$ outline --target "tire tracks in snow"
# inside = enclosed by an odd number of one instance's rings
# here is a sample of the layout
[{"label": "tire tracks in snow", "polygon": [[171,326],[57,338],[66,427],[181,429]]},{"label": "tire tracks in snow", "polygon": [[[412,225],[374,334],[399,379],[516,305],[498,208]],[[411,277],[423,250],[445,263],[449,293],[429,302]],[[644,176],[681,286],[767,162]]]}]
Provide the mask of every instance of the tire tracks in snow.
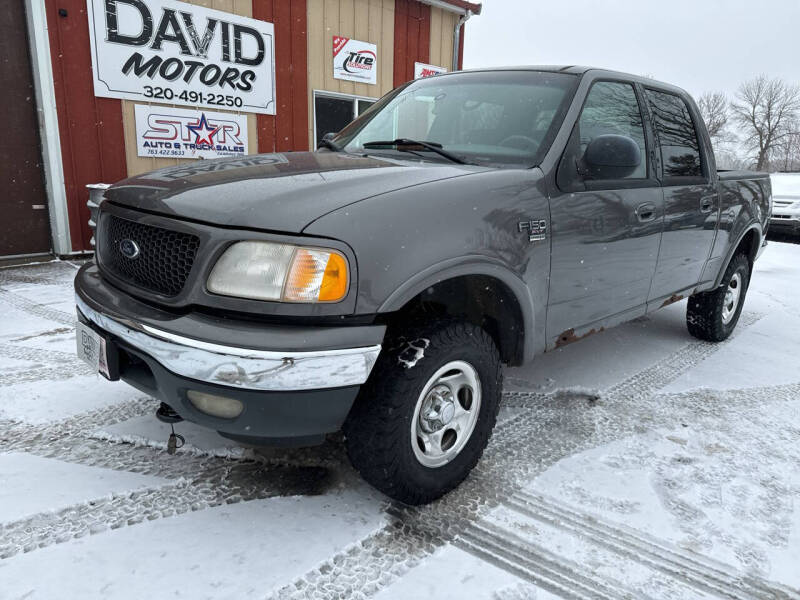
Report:
[{"label": "tire tracks in snow", "polygon": [[0,268],[0,286],[15,286],[28,284],[39,285],[51,285],[71,288],[73,284],[76,273],[87,260],[80,260],[78,264],[69,260],[56,260],[43,265],[43,263]]},{"label": "tire tracks in snow", "polygon": [[[240,456],[230,455],[222,456],[213,452],[180,450],[174,455],[166,453],[166,444],[129,442],[123,439],[110,439],[97,430],[139,417],[153,414],[159,402],[148,396],[143,395],[42,426],[7,420],[0,420],[0,451],[26,452],[45,458],[51,458],[73,463],[172,479],[183,478],[194,480],[220,469],[225,469],[240,463],[255,463],[276,467],[315,467],[334,469],[346,464],[344,451],[340,444],[331,443],[311,448],[264,450],[263,453],[244,448]],[[180,425],[175,426],[180,434]]]},{"label": "tire tracks in snow", "polygon": [[274,461],[251,454],[240,460],[178,451],[174,456],[151,446],[114,443],[89,437],[100,425],[111,425],[153,412],[156,402],[148,397],[140,397],[79,415],[45,427],[0,420],[0,452],[26,452],[41,457],[88,466],[125,471],[165,478],[164,486],[119,493],[66,507],[54,512],[39,513],[16,521],[0,525],[0,559],[89,535],[221,505],[288,495],[314,495],[324,492],[332,483],[331,459],[322,459],[317,463],[307,458],[309,453],[296,453],[307,461],[278,460]]},{"label": "tire tracks in snow", "polygon": [[49,276],[41,276],[29,273],[11,273],[13,272],[4,273],[0,269],[0,284],[5,286],[12,285],[28,284],[39,285],[52,285],[66,287],[72,286],[75,271],[71,271],[67,276],[67,280]]},{"label": "tire tracks in snow", "polygon": [[479,521],[467,524],[454,542],[455,546],[495,566],[512,573],[526,581],[564,598],[601,600],[610,599],[621,600],[635,597],[644,599],[649,598],[640,591],[636,592],[618,581],[587,572],[585,568],[550,551],[542,546],[523,539],[510,530],[485,521]]},{"label": "tire tracks in snow", "polygon": [[[643,422],[650,427],[679,423],[681,419],[697,410],[692,398],[686,396],[684,404],[671,405],[669,411],[654,411],[646,403],[657,391],[727,344],[692,341],[654,364],[601,393],[600,400],[587,407],[586,394],[578,394],[578,403],[572,397],[535,393],[513,392],[504,394],[503,407],[508,400],[511,408],[529,408],[498,423],[483,458],[472,473],[458,488],[435,503],[418,509],[395,507],[391,510],[400,523],[392,523],[286,585],[272,591],[268,598],[285,599],[347,597],[347,590],[361,590],[362,597],[369,597],[391,584],[427,555],[456,538],[467,525],[479,521],[487,512],[518,491],[529,479],[569,454],[625,437],[641,430]],[[735,337],[746,327],[758,321],[763,315],[755,313],[743,313]],[[424,535],[418,531],[420,514],[432,516],[425,520]]]},{"label": "tire tracks in snow", "polygon": [[[153,399],[140,398],[80,415],[45,428],[5,422],[11,435],[0,435],[0,449],[25,451],[41,456],[87,465],[165,477],[176,481],[151,490],[125,493],[66,508],[54,514],[38,514],[1,528],[0,556],[9,556],[86,535],[228,503],[292,493],[315,493],[326,474],[314,470],[314,464],[345,465],[342,451],[333,460],[313,451],[295,460],[236,460],[185,454],[170,456],[156,448],[126,444],[112,444],[87,437],[94,429],[148,413],[154,409]],[[601,421],[589,414],[584,402],[564,396],[543,422],[540,414],[517,414],[500,423],[492,445],[497,461],[479,464],[474,475],[463,484],[463,493],[456,491],[436,505],[442,510],[423,508],[423,515],[434,515],[439,523],[444,512],[444,524],[432,529],[428,519],[409,509],[397,509],[393,523],[359,542],[290,586],[303,594],[322,590],[320,598],[335,595],[332,590],[356,590],[367,597],[382,589],[444,543],[457,539],[460,531],[470,532],[481,515],[519,488],[520,481],[573,451],[594,445],[597,426]],[[553,425],[582,430],[580,441],[546,440],[543,453],[531,458],[530,433],[538,431],[546,434]],[[521,406],[547,409],[554,399],[546,394],[504,394],[506,399],[517,398]],[[41,350],[13,347],[19,358],[41,356]],[[446,515],[462,510],[466,502],[468,518],[450,522]],[[672,365],[671,373],[661,378],[665,383],[684,372],[682,367]],[[575,573],[560,571],[560,586],[575,579]],[[586,583],[590,592],[615,583]],[[618,393],[624,395],[642,382],[633,382]],[[282,597],[294,597],[286,587],[278,595]],[[651,381],[647,389],[658,389],[659,384]],[[536,574],[528,565],[528,581]],[[587,592],[579,586],[572,591]],[[505,559],[510,568],[519,569]]]},{"label": "tire tracks in snow", "polygon": [[0,525],[0,560],[83,536],[108,531],[223,505],[292,494],[313,495],[320,493],[325,484],[325,475],[320,468],[270,467],[251,461],[234,466],[228,471],[217,471],[214,477],[202,472],[192,481],[182,478],[162,486],[119,493],[70,506],[55,512],[39,513],[14,522]]},{"label": "tire tracks in snow", "polygon": [[37,303],[19,294],[0,288],[0,301],[12,307],[32,315],[73,327],[76,321],[76,316],[72,314]]},{"label": "tire tracks in snow", "polygon": [[736,599],[744,598],[779,599],[800,598],[800,592],[773,582],[740,573],[728,565],[686,550],[623,525],[611,522],[543,495],[521,491],[503,501],[505,506],[526,517],[534,519],[598,546],[602,547],[627,560],[632,560],[692,587],[721,597]]},{"label": "tire tracks in snow", "polygon": [[35,366],[21,368],[8,373],[0,374],[0,387],[34,381],[55,381],[69,379],[77,376],[94,374],[93,370],[74,355],[69,353],[10,344],[0,344],[0,356],[23,361],[33,362]]},{"label": "tire tracks in snow", "polygon": [[[55,363],[59,366],[70,364],[84,365],[74,354],[55,350],[48,350],[39,348],[10,344],[0,344],[0,355],[15,359],[39,362],[50,362]],[[87,364],[86,368],[89,368]]]}]

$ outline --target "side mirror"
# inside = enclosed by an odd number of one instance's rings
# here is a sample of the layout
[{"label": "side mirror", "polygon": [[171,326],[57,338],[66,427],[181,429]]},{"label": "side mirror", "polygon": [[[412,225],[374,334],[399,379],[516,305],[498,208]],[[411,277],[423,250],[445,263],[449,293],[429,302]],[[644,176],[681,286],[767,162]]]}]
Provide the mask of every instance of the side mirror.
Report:
[{"label": "side mirror", "polygon": [[322,140],[327,141],[332,141],[337,135],[337,133],[333,132],[328,132],[323,135]]},{"label": "side mirror", "polygon": [[582,172],[587,179],[620,179],[630,176],[642,162],[641,150],[636,142],[631,137],[613,134],[605,134],[597,137],[590,142],[584,154],[582,162]]}]

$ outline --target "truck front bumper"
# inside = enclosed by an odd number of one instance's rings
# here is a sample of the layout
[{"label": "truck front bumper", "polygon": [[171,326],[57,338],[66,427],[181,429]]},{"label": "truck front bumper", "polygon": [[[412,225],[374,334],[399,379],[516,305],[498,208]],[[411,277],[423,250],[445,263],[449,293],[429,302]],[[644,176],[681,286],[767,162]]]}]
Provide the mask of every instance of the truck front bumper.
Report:
[{"label": "truck front bumper", "polygon": [[[215,317],[199,314],[177,315],[152,307],[111,286],[101,278],[94,264],[81,268],[75,281],[78,318],[110,341],[119,355],[119,375],[122,380],[169,405],[184,419],[212,428],[229,437],[256,443],[309,443],[340,428],[362,384],[367,380],[380,352],[385,327],[381,326],[335,327],[288,327]],[[236,418],[224,419],[202,412],[189,397],[189,392],[209,394],[241,402],[243,409]],[[351,341],[351,345],[341,347],[342,341]]]}]

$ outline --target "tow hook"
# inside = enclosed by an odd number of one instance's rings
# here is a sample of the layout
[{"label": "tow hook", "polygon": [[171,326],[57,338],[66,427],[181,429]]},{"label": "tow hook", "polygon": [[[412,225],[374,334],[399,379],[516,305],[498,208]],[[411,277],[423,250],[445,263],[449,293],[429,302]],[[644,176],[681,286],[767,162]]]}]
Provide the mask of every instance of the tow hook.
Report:
[{"label": "tow hook", "polygon": [[157,419],[170,425],[171,431],[167,444],[167,451],[169,455],[174,455],[178,449],[182,447],[185,443],[185,438],[181,435],[174,432],[174,424],[183,421],[182,417],[168,405],[162,402],[156,412]]}]

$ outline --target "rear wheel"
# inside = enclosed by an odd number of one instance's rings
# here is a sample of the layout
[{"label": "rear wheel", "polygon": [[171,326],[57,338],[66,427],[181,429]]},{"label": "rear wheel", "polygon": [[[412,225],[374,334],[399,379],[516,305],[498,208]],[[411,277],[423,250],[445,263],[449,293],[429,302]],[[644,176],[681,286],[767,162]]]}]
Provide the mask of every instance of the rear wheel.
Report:
[{"label": "rear wheel", "polygon": [[495,423],[502,386],[502,376],[499,354],[492,339],[483,329],[468,323],[440,320],[388,343],[367,383],[363,388],[345,425],[348,454],[352,463],[366,481],[392,498],[408,504],[423,504],[438,498],[454,488],[465,478],[478,461],[487,443]]},{"label": "rear wheel", "polygon": [[693,336],[706,341],[718,342],[727,339],[733,331],[737,323],[741,313],[750,278],[750,262],[744,254],[737,254],[731,261],[723,277],[722,284],[713,291],[696,294],[690,297],[687,306],[687,326],[689,331]]}]

